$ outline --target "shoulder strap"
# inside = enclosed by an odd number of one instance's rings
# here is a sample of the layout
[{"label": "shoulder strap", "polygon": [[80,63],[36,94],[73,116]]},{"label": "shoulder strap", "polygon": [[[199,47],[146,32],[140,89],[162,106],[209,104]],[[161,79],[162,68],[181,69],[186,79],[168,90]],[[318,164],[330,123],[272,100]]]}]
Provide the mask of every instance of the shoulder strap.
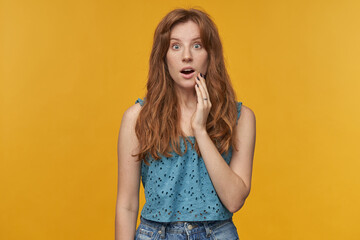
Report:
[{"label": "shoulder strap", "polygon": [[237,111],[238,113],[236,123],[237,125],[238,121],[238,120],[240,116],[241,110],[242,102],[238,102],[237,105]]},{"label": "shoulder strap", "polygon": [[135,102],[135,104],[138,103],[142,106],[144,105],[145,97],[143,101],[141,98],[138,98]]}]

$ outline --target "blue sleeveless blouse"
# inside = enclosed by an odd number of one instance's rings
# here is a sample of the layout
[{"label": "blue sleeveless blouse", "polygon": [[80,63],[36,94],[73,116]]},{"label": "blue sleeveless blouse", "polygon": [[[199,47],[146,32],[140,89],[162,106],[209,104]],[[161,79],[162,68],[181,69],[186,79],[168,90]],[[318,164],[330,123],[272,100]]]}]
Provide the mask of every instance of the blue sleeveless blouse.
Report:
[{"label": "blue sleeveless blouse", "polygon": [[[141,211],[141,216],[146,219],[159,222],[194,221],[206,221],[225,220],[231,218],[234,214],[227,210],[220,200],[216,192],[209,175],[202,157],[199,157],[195,149],[192,149],[190,143],[186,140],[187,148],[187,152],[181,156],[173,151],[171,153],[174,157],[165,157],[160,154],[161,159],[155,161],[151,156],[148,160],[151,166],[147,166],[142,160],[141,167],[141,172],[142,182],[144,189],[146,202]],[[232,155],[232,147],[230,147],[228,152],[221,155],[229,166]],[[238,113],[236,125],[240,116],[242,102],[238,102],[237,107]],[[182,138],[180,142],[181,153],[185,152],[185,146]],[[136,102],[143,106],[144,102],[140,97]],[[195,136],[188,137],[194,145],[195,142]]]}]

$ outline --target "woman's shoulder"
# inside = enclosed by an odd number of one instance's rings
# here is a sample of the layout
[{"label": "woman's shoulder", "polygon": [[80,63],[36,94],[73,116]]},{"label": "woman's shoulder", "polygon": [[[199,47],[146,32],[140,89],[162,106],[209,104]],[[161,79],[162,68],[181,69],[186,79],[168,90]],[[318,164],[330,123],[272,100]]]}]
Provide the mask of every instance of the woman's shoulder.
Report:
[{"label": "woman's shoulder", "polygon": [[[127,109],[124,113],[123,118],[129,121],[136,121],[140,112],[142,107],[142,103],[141,103],[137,100],[133,105],[128,108]],[[138,104],[139,103],[141,104]]]},{"label": "woman's shoulder", "polygon": [[241,104],[241,106],[242,110],[252,113],[254,113],[252,109],[249,107],[243,104]]},{"label": "woman's shoulder", "polygon": [[256,120],[254,111],[250,108],[246,106],[243,104],[241,104],[241,111],[239,113],[239,122],[253,122],[253,124]]},{"label": "woman's shoulder", "polygon": [[254,113],[247,105],[246,107],[242,101],[236,101],[237,108],[239,116],[240,116],[240,113],[245,112],[247,112],[243,114],[245,115],[254,115]]}]

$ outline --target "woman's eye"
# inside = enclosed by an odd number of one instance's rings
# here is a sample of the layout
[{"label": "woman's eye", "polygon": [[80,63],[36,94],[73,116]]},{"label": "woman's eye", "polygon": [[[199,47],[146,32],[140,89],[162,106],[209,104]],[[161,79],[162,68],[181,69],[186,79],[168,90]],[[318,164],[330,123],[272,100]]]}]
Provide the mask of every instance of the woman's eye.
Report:
[{"label": "woman's eye", "polygon": [[201,48],[201,44],[197,43],[193,46],[196,48]]},{"label": "woman's eye", "polygon": [[179,45],[178,44],[174,44],[173,43],[172,48],[176,50],[179,49]]}]

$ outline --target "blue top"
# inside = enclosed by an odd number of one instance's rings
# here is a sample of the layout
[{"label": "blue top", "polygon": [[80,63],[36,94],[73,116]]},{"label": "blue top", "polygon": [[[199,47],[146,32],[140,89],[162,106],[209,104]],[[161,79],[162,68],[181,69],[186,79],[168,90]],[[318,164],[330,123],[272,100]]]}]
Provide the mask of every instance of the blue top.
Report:
[{"label": "blue top", "polygon": [[[173,151],[171,153],[174,157],[165,157],[160,154],[161,159],[155,161],[151,156],[149,160],[150,166],[147,166],[142,160],[141,169],[142,183],[144,187],[146,202],[141,211],[141,216],[146,219],[159,222],[194,221],[204,221],[225,220],[231,218],[233,215],[221,202],[216,192],[206,168],[205,164],[202,158],[197,154],[196,150],[191,148],[191,144],[186,141],[188,148],[186,152],[182,157]],[[229,166],[232,155],[232,147],[230,147],[227,156],[226,152],[221,155]],[[237,109],[238,110],[237,123],[239,118],[242,102],[238,102]],[[181,152],[185,151],[184,141],[180,141]],[[143,107],[144,101],[140,98],[134,103],[139,103]],[[188,137],[195,144],[195,136]]]}]

